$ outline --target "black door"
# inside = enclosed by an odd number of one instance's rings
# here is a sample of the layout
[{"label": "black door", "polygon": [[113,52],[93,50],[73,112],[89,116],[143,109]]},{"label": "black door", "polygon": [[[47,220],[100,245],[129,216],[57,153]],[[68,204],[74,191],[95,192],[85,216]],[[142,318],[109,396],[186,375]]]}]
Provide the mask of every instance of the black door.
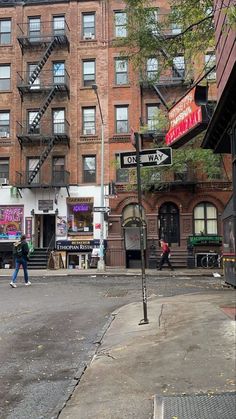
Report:
[{"label": "black door", "polygon": [[47,247],[46,248],[50,245],[50,247],[54,248],[55,242],[55,215],[44,215],[43,218],[43,247]]},{"label": "black door", "polygon": [[179,225],[179,211],[178,207],[174,204],[170,202],[167,202],[160,207],[159,214],[160,225],[159,232],[159,236],[160,240],[162,238],[170,244],[168,245],[175,243],[175,244],[179,244],[180,240]]}]

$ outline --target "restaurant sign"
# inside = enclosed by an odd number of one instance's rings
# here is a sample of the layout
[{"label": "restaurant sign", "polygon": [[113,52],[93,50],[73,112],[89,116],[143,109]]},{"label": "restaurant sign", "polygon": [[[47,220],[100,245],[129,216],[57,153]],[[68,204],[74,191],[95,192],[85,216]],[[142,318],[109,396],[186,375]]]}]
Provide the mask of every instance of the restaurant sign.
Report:
[{"label": "restaurant sign", "polygon": [[201,131],[205,130],[209,121],[206,110],[206,106],[199,106],[196,102],[195,95],[196,91],[196,87],[195,87],[190,91],[170,109],[168,116],[169,116],[170,126],[169,130],[166,135],[166,145],[171,147],[176,148],[183,145],[190,140],[200,133]]},{"label": "restaurant sign", "polygon": [[199,245],[221,245],[222,243],[222,236],[216,236],[212,235],[207,236],[201,235],[195,236],[189,236],[189,238],[188,240],[190,245],[194,246]]}]

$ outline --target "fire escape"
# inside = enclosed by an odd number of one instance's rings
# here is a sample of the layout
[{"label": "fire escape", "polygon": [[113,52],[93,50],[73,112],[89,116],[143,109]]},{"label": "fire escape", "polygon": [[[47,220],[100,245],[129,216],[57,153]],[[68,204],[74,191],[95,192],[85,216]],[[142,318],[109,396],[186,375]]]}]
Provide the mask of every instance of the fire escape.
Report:
[{"label": "fire escape", "polygon": [[[66,186],[68,192],[69,178],[69,173],[65,171],[58,173],[52,173],[52,179],[42,182],[40,180],[40,170],[55,145],[70,146],[69,125],[65,118],[65,109],[54,113],[48,117],[49,106],[55,97],[57,101],[57,111],[59,102],[69,100],[70,96],[70,87],[69,76],[65,68],[65,63],[64,59],[60,60],[58,52],[67,49],[69,52],[69,30],[63,17],[61,21],[53,22],[41,22],[36,18],[33,23],[19,24],[19,34],[17,38],[21,48],[23,56],[27,58],[23,61],[32,62],[32,57],[39,53],[40,57],[39,61],[32,64],[23,63],[27,69],[23,72],[18,72],[17,86],[21,96],[22,103],[25,102],[28,108],[32,109],[32,103],[35,110],[31,111],[24,110],[27,119],[17,122],[17,137],[22,150],[25,147],[39,147],[41,154],[33,168],[23,173],[17,173],[17,186],[30,188],[42,186],[55,187]],[[50,62],[49,57],[56,52],[56,61]],[[47,69],[51,64],[51,69],[44,70],[45,66]]]}]

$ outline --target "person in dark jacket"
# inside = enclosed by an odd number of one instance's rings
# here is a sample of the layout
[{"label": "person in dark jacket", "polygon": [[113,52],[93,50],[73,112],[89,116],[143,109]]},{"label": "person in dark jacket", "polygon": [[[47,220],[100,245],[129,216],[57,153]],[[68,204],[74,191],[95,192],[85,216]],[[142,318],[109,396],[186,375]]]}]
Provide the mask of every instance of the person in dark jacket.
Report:
[{"label": "person in dark jacket", "polygon": [[26,236],[22,234],[20,241],[14,243],[13,248],[13,255],[15,259],[15,270],[12,276],[12,282],[11,280],[10,285],[12,288],[16,288],[17,286],[16,284],[18,272],[21,265],[23,266],[25,285],[27,286],[31,285],[31,283],[28,278],[27,262],[29,254],[29,249],[28,245],[26,241]]},{"label": "person in dark jacket", "polygon": [[169,259],[170,255],[170,249],[168,245],[165,241],[161,239],[160,242],[162,250],[162,252],[159,267],[159,268],[157,269],[162,270],[162,266],[163,266],[165,262],[167,263],[169,267],[172,271],[174,270],[171,264]]}]

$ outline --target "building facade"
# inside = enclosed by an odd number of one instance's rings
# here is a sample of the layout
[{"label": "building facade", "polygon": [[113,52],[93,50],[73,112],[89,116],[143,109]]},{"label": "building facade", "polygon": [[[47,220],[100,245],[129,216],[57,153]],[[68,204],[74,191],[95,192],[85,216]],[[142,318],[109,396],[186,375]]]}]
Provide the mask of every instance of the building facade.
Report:
[{"label": "building facade", "polygon": [[[130,140],[130,127],[139,132],[141,125],[147,125],[151,131],[156,110],[163,106],[156,88],[168,91],[168,98],[177,98],[189,87],[184,75],[185,64],[182,56],[176,57],[173,68],[160,79],[160,86],[147,84],[132,67],[131,63],[120,55],[120,48],[112,41],[126,36],[126,17],[125,4],[119,0],[87,1],[30,1],[20,2],[16,1],[0,1],[0,261],[2,266],[11,264],[11,243],[24,231],[35,248],[56,249],[61,253],[64,267],[84,269],[89,268],[93,249],[95,255],[101,236],[102,220],[99,212],[95,212],[93,208],[101,206],[101,157],[104,157],[104,182],[105,206],[111,208],[109,215],[105,217],[104,232],[106,251],[106,265],[111,266],[133,267],[139,265],[140,253],[137,226],[137,194],[131,171],[119,168],[119,153],[133,149]],[[175,250],[177,264],[186,264],[188,237],[202,234],[210,237],[212,241],[203,240],[199,253],[212,250],[218,254],[220,242],[222,231],[220,216],[230,195],[231,182],[227,177],[209,181],[200,172],[196,175],[187,171],[180,174],[168,174],[169,178],[164,180],[165,188],[147,193],[143,197],[143,216],[146,228],[145,254],[147,266],[158,253],[158,239],[164,235]],[[156,57],[149,57],[145,74],[150,80],[157,69],[158,62]],[[94,85],[96,85],[101,106],[104,131],[104,154],[101,156],[102,121]],[[153,5],[163,14],[168,12],[165,2],[154,1]],[[215,96],[214,83],[210,79],[212,101]],[[109,190],[108,185],[113,181],[116,186],[116,192]],[[146,140],[145,147],[153,146],[153,141]],[[164,133],[158,133],[160,138],[164,138]]]}]

